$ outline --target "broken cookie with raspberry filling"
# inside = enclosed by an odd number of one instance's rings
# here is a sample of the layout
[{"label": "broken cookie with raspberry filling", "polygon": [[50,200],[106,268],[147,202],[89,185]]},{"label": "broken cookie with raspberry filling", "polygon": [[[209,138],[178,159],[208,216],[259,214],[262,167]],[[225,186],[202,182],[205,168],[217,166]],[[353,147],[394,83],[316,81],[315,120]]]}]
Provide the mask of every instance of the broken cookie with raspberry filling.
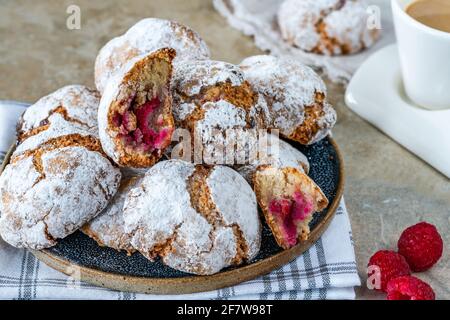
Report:
[{"label": "broken cookie with raspberry filling", "polygon": [[143,57],[138,57],[131,61],[113,78],[109,81],[100,103],[99,112],[99,128],[102,145],[106,153],[118,164],[123,167],[142,168],[150,167],[158,161],[166,148],[170,143],[172,134],[174,130],[174,122],[172,114],[172,98],[170,92],[170,84],[172,73],[172,61],[175,56],[175,50],[166,48],[154,52]]},{"label": "broken cookie with raspberry filling", "polygon": [[281,248],[288,249],[294,246],[300,241],[304,241],[308,239],[310,231],[309,224],[311,221],[314,213],[322,211],[328,206],[328,200],[319,187],[307,175],[296,168],[289,167],[285,168],[276,168],[269,166],[263,166],[258,169],[254,176],[254,188],[258,202],[263,212],[267,223],[271,229],[276,241]]}]

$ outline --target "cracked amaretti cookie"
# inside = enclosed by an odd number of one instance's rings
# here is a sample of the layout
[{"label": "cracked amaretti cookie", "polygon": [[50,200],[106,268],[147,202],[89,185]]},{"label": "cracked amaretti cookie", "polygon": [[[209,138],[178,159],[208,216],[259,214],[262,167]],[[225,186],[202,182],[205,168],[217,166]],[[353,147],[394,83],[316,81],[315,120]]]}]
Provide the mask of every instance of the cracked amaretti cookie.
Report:
[{"label": "cracked amaretti cookie", "polygon": [[268,134],[265,140],[260,140],[260,145],[258,148],[258,154],[250,163],[236,167],[237,171],[251,184],[253,184],[253,178],[256,171],[260,168],[268,165],[277,168],[284,168],[289,167],[296,168],[300,171],[308,174],[310,166],[307,157],[301,152],[286,142],[273,135]]},{"label": "cracked amaretti cookie", "polygon": [[308,239],[310,231],[309,226],[314,213],[322,211],[328,206],[328,200],[321,190],[307,175],[296,168],[276,168],[269,166],[258,168],[254,176],[254,188],[258,202],[264,214],[266,220],[279,246],[285,249],[293,247],[300,241]]},{"label": "cracked amaretti cookie", "polygon": [[131,244],[131,235],[126,232],[124,226],[123,209],[126,197],[130,190],[139,184],[141,178],[137,176],[124,176],[118,191],[105,210],[95,218],[82,227],[81,231],[96,241],[101,246],[106,246],[121,251],[121,250],[126,251],[130,256],[135,250]]},{"label": "cracked amaretti cookie", "polygon": [[343,55],[356,53],[373,45],[379,36],[379,30],[374,28],[369,28],[368,23],[369,15],[367,11],[368,5],[364,0],[286,0],[281,4],[278,14],[278,23],[283,39],[290,44],[307,52],[328,55]]},{"label": "cracked amaretti cookie", "polygon": [[204,59],[209,59],[210,53],[206,44],[195,31],[177,22],[153,18],[148,18],[140,21],[132,27],[123,35],[115,38],[108,42],[100,51],[96,60],[95,67],[95,80],[97,88],[100,92],[103,92],[109,79],[123,67],[129,61],[137,56],[150,53],[159,49],[167,47],[175,49],[177,53],[176,61]]},{"label": "cracked amaretti cookie", "polygon": [[172,98],[170,90],[170,84],[172,73],[172,61],[175,56],[175,50],[164,48],[143,57],[138,57],[132,60],[118,73],[109,82],[101,99],[98,116],[100,137],[104,151],[119,165],[125,167],[141,168],[150,167],[160,159],[166,147],[170,144],[172,134],[174,130],[174,123],[172,113]]},{"label": "cracked amaretti cookie", "polygon": [[194,153],[192,157],[202,156],[203,163],[212,164],[233,164],[237,154],[225,154],[230,150],[244,150],[246,146],[254,143],[257,136],[256,128],[266,128],[260,116],[261,103],[266,103],[258,93],[254,91],[245,79],[239,67],[225,62],[209,60],[205,61],[192,61],[180,63],[175,71],[172,83],[173,99],[173,112],[177,129],[181,128],[189,130]]},{"label": "cracked amaretti cookie", "polygon": [[260,55],[247,58],[239,64],[245,75],[246,80],[250,82],[252,86],[266,101],[267,108],[262,108],[260,113],[267,127],[279,130],[280,135],[306,145],[319,141],[327,135],[336,122],[336,113],[332,106],[326,101],[326,87],[322,79],[310,68],[296,61],[265,55]]},{"label": "cracked amaretti cookie", "polygon": [[98,93],[81,86],[67,86],[44,98],[26,110],[18,126],[19,144],[8,165],[0,178],[0,234],[4,240],[14,246],[35,249],[47,248],[56,244],[58,240],[71,234],[104,209],[117,190],[121,175],[119,170],[113,166],[102,150],[98,139],[95,119],[99,100]]},{"label": "cracked amaretti cookie", "polygon": [[257,210],[255,195],[248,183],[236,172],[230,168],[222,166],[210,167],[196,165],[179,160],[161,161],[151,168],[144,177],[142,183],[130,191],[125,202],[124,210],[125,230],[132,235],[131,245],[149,259],[161,257],[164,263],[175,269],[190,273],[201,275],[213,274],[228,266],[252,260],[259,251],[261,239],[261,228]]}]

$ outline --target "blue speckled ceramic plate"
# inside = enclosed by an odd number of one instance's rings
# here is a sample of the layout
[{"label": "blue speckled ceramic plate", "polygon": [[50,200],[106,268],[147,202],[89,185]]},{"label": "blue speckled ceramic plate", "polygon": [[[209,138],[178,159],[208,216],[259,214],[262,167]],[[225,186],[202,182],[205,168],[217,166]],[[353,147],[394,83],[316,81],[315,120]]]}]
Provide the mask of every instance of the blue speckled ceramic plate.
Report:
[{"label": "blue speckled ceramic plate", "polygon": [[308,249],[322,234],[328,226],[339,204],[343,191],[343,167],[342,158],[334,139],[328,138],[311,146],[294,145],[307,156],[310,163],[310,176],[321,188],[329,200],[330,204],[323,212],[316,214],[310,226],[312,231],[309,240],[300,244],[288,250],[282,250],[276,243],[267,225],[264,224],[261,250],[259,254],[252,262],[238,267],[228,268],[215,275],[207,276],[196,276],[178,271],[164,265],[159,261],[151,262],[138,253],[128,256],[124,253],[108,248],[98,246],[96,242],[80,232],[75,233],[59,242],[55,247],[40,251],[32,251],[35,256],[50,266],[66,274],[71,274],[78,269],[82,280],[98,285],[118,290],[158,294],[178,294],[208,291],[233,285],[249,280],[267,273],[291,261]]}]

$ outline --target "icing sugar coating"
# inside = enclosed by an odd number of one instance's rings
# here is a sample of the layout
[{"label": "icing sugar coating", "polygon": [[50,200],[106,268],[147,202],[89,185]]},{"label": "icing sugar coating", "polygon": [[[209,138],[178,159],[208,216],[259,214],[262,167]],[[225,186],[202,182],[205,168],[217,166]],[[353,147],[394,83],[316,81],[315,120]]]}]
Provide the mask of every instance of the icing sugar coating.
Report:
[{"label": "icing sugar coating", "polygon": [[[265,101],[251,87],[249,83],[245,80],[242,72],[238,66],[224,62],[207,60],[209,61],[195,61],[180,63],[176,69],[172,82],[174,119],[177,127],[190,130],[192,140],[201,143],[205,164],[230,164],[227,159],[231,158],[231,155],[224,156],[224,150],[232,150],[239,142],[239,147],[253,143],[253,140],[247,141],[238,141],[234,138],[238,137],[242,140],[244,136],[249,136],[246,131],[252,129],[263,128],[260,107],[260,103]],[[231,164],[235,163],[231,159]]]},{"label": "icing sugar coating", "polygon": [[[305,144],[310,144],[320,140],[328,134],[330,129],[334,126],[336,119],[336,114],[333,108],[326,101],[326,87],[322,79],[310,68],[296,61],[267,55],[260,55],[247,58],[242,61],[240,66],[245,75],[246,80],[250,82],[253,88],[263,96],[267,103],[267,108],[263,110],[265,121],[269,126],[280,130],[280,135]],[[316,109],[308,117],[308,108]]]},{"label": "icing sugar coating", "polygon": [[[178,161],[172,160],[160,162],[150,168],[139,185],[128,193],[124,206],[125,231],[132,234],[131,244],[145,256],[149,258],[153,258],[152,252],[158,244],[164,243],[169,239],[173,237],[177,227],[181,225],[186,217],[197,218],[197,214],[190,204],[190,198],[187,189],[187,179],[192,174],[195,169],[194,165]],[[205,220],[204,222],[205,227],[208,227]],[[206,235],[210,232],[207,228]]]},{"label": "icing sugar coating", "polygon": [[231,135],[229,130],[227,136],[227,130],[232,129],[237,129],[238,134],[246,125],[246,114],[244,110],[233,105],[223,100],[221,100],[215,103],[209,102],[204,104],[202,108],[204,111],[204,118],[196,122],[193,127],[194,137],[201,137],[203,146],[203,161],[208,164],[223,164],[227,161],[225,151],[223,148],[235,142],[238,143],[237,139],[232,139],[235,135]]},{"label": "icing sugar coating", "polygon": [[16,247],[24,247],[38,250],[55,245],[58,239],[68,236],[94,217],[107,206],[109,200],[116,192],[120,179],[120,171],[112,166],[110,162],[99,153],[90,151],[83,147],[66,147],[44,153],[41,158],[41,172],[36,168],[33,157],[27,157],[8,165],[0,178],[0,210],[2,214],[0,218],[0,234],[5,241]]},{"label": "icing sugar coating", "polygon": [[173,78],[172,85],[178,93],[188,96],[193,96],[199,94],[201,90],[207,87],[229,82],[233,86],[239,86],[243,84],[245,80],[241,70],[237,66],[227,62],[211,60],[200,60],[198,61],[187,61],[180,63],[175,70]]},{"label": "icing sugar coating", "polygon": [[130,254],[135,251],[131,244],[131,235],[125,232],[124,227],[123,208],[127,194],[133,188],[139,183],[140,179],[139,177],[127,177],[122,180],[120,188],[114,197],[105,209],[95,218],[82,227],[81,231],[95,240],[99,245],[113,248],[117,250],[123,250]]},{"label": "icing sugar coating", "polygon": [[181,103],[178,107],[173,110],[174,116],[174,118],[178,120],[178,121],[182,121],[186,120],[188,116],[192,114],[195,110],[196,109],[196,105],[193,103]]},{"label": "icing sugar coating", "polygon": [[321,140],[325,138],[330,132],[336,123],[337,119],[337,115],[335,110],[332,105],[326,102],[324,102],[322,112],[322,116],[317,119],[317,125],[319,129],[316,133],[312,138],[310,144]]},{"label": "icing sugar coating", "polygon": [[247,240],[248,252],[248,259],[251,260],[258,254],[261,242],[261,226],[259,222],[257,210],[254,210],[257,206],[256,196],[248,183],[238,174],[232,168],[221,166],[215,166],[207,179],[207,183],[211,194],[211,197],[221,215],[223,220],[226,225],[231,225],[236,224],[240,226],[243,236]]},{"label": "icing sugar coating", "polygon": [[[19,156],[23,155],[25,152],[37,149],[38,148],[50,140],[70,135],[78,135],[88,137],[98,137],[97,127],[95,130],[87,128],[86,126],[76,123],[71,123],[67,121],[59,114],[53,114],[49,119],[49,128],[29,137],[17,146],[17,147],[13,154],[13,158]],[[94,112],[97,113],[95,108]]]},{"label": "icing sugar coating", "polygon": [[[158,163],[149,170],[140,185],[130,191],[125,202],[124,210],[125,230],[133,235],[131,242],[134,247],[150,260],[159,255],[168,266],[186,272],[198,274],[213,274],[228,266],[233,264],[238,253],[238,242],[244,241],[248,248],[245,256],[249,259],[253,258],[259,249],[260,237],[259,222],[255,197],[251,189],[242,177],[231,169],[223,167],[216,167],[210,171],[208,176],[202,176],[201,171],[207,169],[197,167],[193,164],[178,160],[169,160]],[[194,199],[194,194],[204,193],[209,200]],[[239,207],[223,206],[228,201],[239,203]],[[191,180],[195,176],[203,183],[197,184]],[[242,235],[235,235],[235,230],[240,231]],[[202,179],[206,179],[206,184]]]},{"label": "icing sugar coating", "polygon": [[315,101],[314,96],[317,91],[326,95],[327,91],[325,84],[318,74],[308,66],[290,59],[279,58],[269,55],[258,55],[246,58],[241,62],[240,67],[244,74],[246,79],[255,87],[264,94],[273,97],[276,102],[280,103],[276,105],[281,110],[285,104],[287,108],[293,108],[293,105],[299,104],[304,105],[311,105]]},{"label": "icing sugar coating", "polygon": [[259,166],[264,166],[268,165],[277,168],[282,168],[291,167],[296,168],[300,171],[308,174],[310,165],[308,160],[304,154],[286,142],[272,135],[267,135],[267,145],[260,148],[258,156],[253,162],[247,165],[240,166],[237,170],[248,182],[252,184],[253,175],[257,170]]},{"label": "icing sugar coating", "polygon": [[247,122],[246,121],[246,114],[244,109],[239,108],[228,102],[224,100],[220,100],[217,102],[208,102],[203,105],[203,109],[205,112],[203,119],[199,120],[196,124],[196,128],[200,129],[213,128],[229,129],[239,127],[245,127]]},{"label": "icing sugar coating", "polygon": [[103,92],[110,77],[123,67],[129,60],[137,56],[149,53],[165,47],[176,49],[177,55],[175,62],[187,60],[209,59],[210,55],[209,49],[206,44],[197,33],[188,27],[174,21],[152,18],[148,18],[140,21],[132,27],[123,35],[113,39],[104,46],[100,51],[95,63],[95,77],[96,85],[99,91]]},{"label": "icing sugar coating", "polygon": [[26,110],[19,122],[18,129],[19,133],[24,133],[37,128],[48,122],[52,123],[53,117],[62,117],[63,112],[67,121],[84,127],[88,130],[96,132],[97,128],[97,110],[101,96],[98,92],[81,85],[68,85],[40,99]]},{"label": "icing sugar coating", "polygon": [[98,92],[81,85],[69,85],[57,90],[51,94],[38,100],[35,104],[26,109],[19,122],[17,127],[19,144],[12,157],[21,156],[24,152],[36,149],[50,140],[70,135],[78,135],[86,137],[98,138],[97,116],[100,97]]},{"label": "icing sugar coating", "polygon": [[281,4],[278,14],[278,22],[283,39],[289,43],[305,51],[328,55],[352,54],[360,51],[373,45],[379,35],[379,31],[375,29],[369,29],[367,26],[368,16],[367,10],[368,4],[363,0],[286,0]]}]

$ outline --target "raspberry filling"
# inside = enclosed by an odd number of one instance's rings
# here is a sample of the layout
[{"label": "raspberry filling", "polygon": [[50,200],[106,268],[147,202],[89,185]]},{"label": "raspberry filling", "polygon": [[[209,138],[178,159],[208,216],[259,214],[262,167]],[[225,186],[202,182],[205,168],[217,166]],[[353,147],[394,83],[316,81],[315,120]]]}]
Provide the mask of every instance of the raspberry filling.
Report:
[{"label": "raspberry filling", "polygon": [[160,100],[157,97],[139,106],[130,108],[121,114],[117,112],[114,115],[112,121],[115,126],[119,128],[119,136],[125,145],[130,146],[144,152],[151,152],[166,147],[170,142],[170,140],[173,129],[169,127],[164,127],[164,120],[163,116],[159,111],[161,104]]},{"label": "raspberry filling", "polygon": [[275,199],[270,202],[269,207],[270,212],[275,218],[281,228],[283,237],[290,247],[297,244],[298,233],[297,230],[297,223],[302,222],[312,214],[314,207],[312,202],[306,199],[304,195],[299,192],[294,192],[292,199]]}]

